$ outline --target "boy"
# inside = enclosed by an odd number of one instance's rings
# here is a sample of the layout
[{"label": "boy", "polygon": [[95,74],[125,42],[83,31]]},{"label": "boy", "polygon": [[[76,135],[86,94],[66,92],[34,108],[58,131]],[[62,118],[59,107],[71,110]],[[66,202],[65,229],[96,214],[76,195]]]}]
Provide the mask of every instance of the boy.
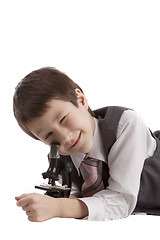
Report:
[{"label": "boy", "polygon": [[160,151],[159,130],[153,135],[137,113],[130,109],[119,107],[108,107],[97,110],[93,112],[89,107],[88,102],[81,88],[63,73],[53,68],[42,68],[28,74],[18,85],[15,90],[13,107],[15,116],[20,126],[28,135],[49,145],[54,142],[60,143],[60,153],[65,161],[72,161],[74,166],[74,170],[72,174],[73,187],[74,187],[69,199],[65,198],[52,198],[46,195],[36,194],[26,194],[16,197],[17,205],[25,211],[30,221],[43,221],[54,217],[77,218],[81,219],[84,218],[91,220],[107,220],[123,218],[128,216],[134,212],[159,215],[160,213],[160,187],[159,183],[160,169]]}]

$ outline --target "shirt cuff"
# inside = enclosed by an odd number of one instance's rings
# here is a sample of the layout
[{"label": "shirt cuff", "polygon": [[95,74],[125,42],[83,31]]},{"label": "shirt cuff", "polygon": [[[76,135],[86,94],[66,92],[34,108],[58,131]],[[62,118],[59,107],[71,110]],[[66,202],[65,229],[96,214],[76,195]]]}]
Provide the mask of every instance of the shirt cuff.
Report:
[{"label": "shirt cuff", "polygon": [[105,214],[103,200],[101,198],[94,196],[96,197],[92,196],[94,197],[78,198],[78,199],[85,203],[88,208],[89,215],[87,216],[89,217],[83,218],[87,220],[98,221],[108,220],[110,219],[105,219]]}]

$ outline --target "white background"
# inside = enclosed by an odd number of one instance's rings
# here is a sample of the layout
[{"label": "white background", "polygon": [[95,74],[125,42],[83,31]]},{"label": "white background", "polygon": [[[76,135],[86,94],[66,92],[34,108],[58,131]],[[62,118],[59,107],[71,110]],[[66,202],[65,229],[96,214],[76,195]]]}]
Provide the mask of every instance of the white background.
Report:
[{"label": "white background", "polygon": [[110,105],[119,105],[132,108],[139,112],[153,131],[160,128],[160,87],[159,83],[160,79],[160,1],[152,0],[117,1],[93,0],[56,0],[30,0],[13,0],[0,1],[0,59],[1,63],[0,78],[0,116],[1,166],[0,181],[1,187],[0,210],[1,228],[0,235],[2,239],[35,239],[86,239],[86,235],[91,239],[118,239],[139,238],[148,239],[158,239],[160,217],[148,216],[131,216],[126,219],[107,222],[91,222],[83,220],[67,219],[54,219],[41,223],[33,223],[28,221],[24,212],[16,206],[15,196],[23,193],[36,191],[33,186],[42,182],[41,173],[47,169],[48,165],[47,159],[48,147],[24,134],[14,118],[12,108],[12,99],[15,87],[20,80],[31,71],[44,66],[53,66],[64,72],[82,87],[92,109]]}]

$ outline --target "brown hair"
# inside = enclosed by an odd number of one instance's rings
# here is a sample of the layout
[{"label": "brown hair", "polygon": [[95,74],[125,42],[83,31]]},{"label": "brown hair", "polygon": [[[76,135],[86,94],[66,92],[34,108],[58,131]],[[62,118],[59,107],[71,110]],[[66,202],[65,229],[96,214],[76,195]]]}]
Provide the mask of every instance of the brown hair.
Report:
[{"label": "brown hair", "polygon": [[[22,130],[35,139],[37,139],[29,130],[26,125],[31,119],[42,116],[45,112],[47,108],[47,103],[52,99],[59,99],[73,103],[74,105],[78,107],[77,101],[77,97],[75,91],[76,88],[80,89],[83,94],[82,89],[73,81],[65,74],[54,68],[49,67],[45,67],[34,71],[30,73],[22,79],[16,87],[13,99],[13,107],[14,115],[18,123]],[[89,107],[88,109],[89,113],[93,116],[95,116]]]}]

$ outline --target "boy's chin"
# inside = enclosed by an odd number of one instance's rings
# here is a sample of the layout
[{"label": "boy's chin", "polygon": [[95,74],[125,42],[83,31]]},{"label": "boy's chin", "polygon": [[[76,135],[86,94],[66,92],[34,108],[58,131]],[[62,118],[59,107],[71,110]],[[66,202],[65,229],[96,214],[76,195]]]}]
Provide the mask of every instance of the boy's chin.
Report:
[{"label": "boy's chin", "polygon": [[89,153],[91,150],[93,146],[93,143],[91,142],[87,144],[86,144],[84,148],[82,153],[85,154]]},{"label": "boy's chin", "polygon": [[93,141],[91,141],[87,142],[87,143],[83,145],[82,144],[80,148],[77,147],[77,148],[71,150],[71,151],[64,153],[64,152],[59,154],[62,154],[60,155],[66,156],[74,154],[86,154],[90,152],[93,146]]}]

